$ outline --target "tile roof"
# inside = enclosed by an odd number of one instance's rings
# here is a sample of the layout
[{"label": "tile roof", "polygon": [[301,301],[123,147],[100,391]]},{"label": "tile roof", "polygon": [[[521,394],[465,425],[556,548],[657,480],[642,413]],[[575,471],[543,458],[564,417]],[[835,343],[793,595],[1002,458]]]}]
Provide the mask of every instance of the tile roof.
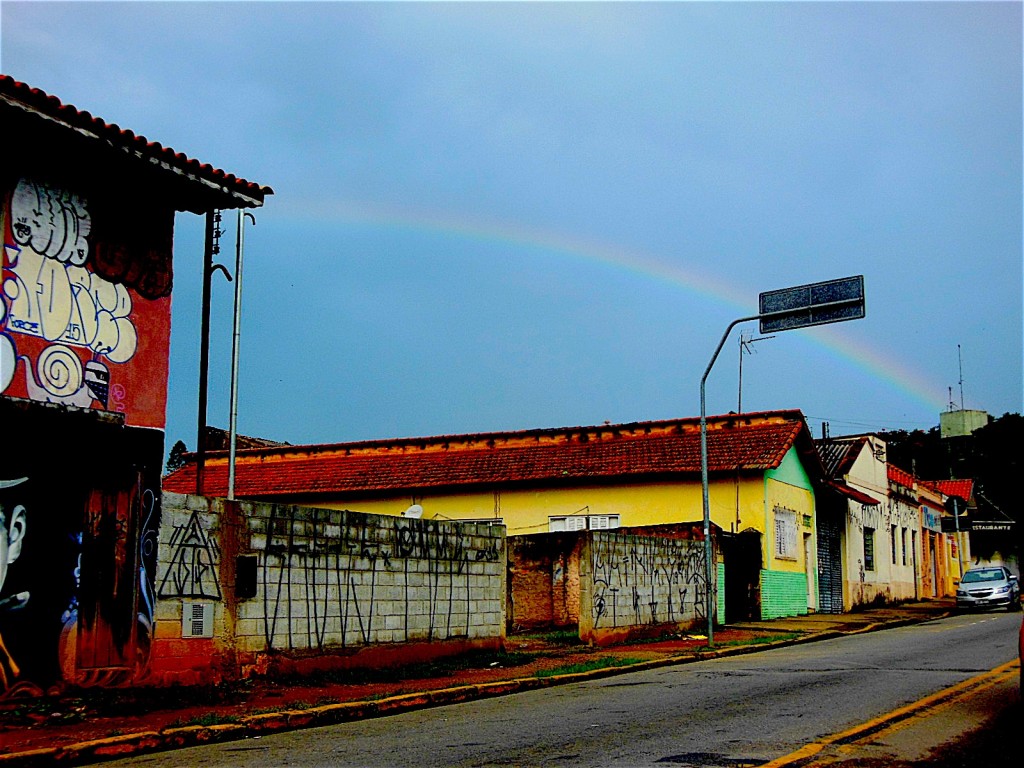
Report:
[{"label": "tile roof", "polygon": [[[119,149],[138,160],[138,165],[155,165],[174,174],[178,181],[183,177],[196,188],[208,193],[212,190],[219,193],[221,208],[255,207],[263,204],[264,197],[274,193],[270,187],[251,182],[194,159],[115,124],[111,124],[70,104],[64,104],[57,97],[18,81],[7,75],[0,74],[0,105],[7,114],[34,115],[62,126],[80,136],[94,140],[103,148]],[[186,201],[182,201],[183,208],[198,213],[205,212],[188,206]]]},{"label": "tile roof", "polygon": [[934,481],[934,485],[941,492],[947,496],[954,496],[968,502],[972,501],[974,481],[969,479],[965,480],[960,479],[956,480],[946,480]]},{"label": "tile roof", "polygon": [[[423,489],[459,489],[640,481],[674,475],[700,476],[699,419],[678,420],[544,430],[287,447],[238,451],[236,466],[236,495],[243,498],[296,498],[381,494]],[[796,446],[811,477],[821,473],[810,435],[800,411],[708,417],[708,463],[710,472],[756,472],[777,468],[791,447]],[[208,455],[204,473],[204,489],[207,495],[225,495],[228,458],[222,453]],[[196,491],[194,454],[186,465],[163,480],[164,490],[187,493]]]},{"label": "tile roof", "polygon": [[892,464],[887,464],[887,476],[888,480],[904,487],[910,490],[914,489],[916,478],[910,473]]}]

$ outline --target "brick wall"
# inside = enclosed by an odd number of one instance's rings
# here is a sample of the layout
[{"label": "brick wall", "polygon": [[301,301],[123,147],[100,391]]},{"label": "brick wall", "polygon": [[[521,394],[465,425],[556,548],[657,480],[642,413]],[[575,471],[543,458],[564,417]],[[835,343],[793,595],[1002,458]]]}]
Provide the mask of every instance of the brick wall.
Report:
[{"label": "brick wall", "polygon": [[[478,647],[498,647],[503,640],[505,621],[505,537],[503,528],[260,503],[241,502],[165,493],[160,531],[157,583],[157,625],[152,682],[204,682],[253,673],[395,663],[435,657]],[[187,637],[191,612],[201,614],[203,605],[210,615],[205,637]]]},{"label": "brick wall", "polygon": [[509,624],[516,629],[530,629],[572,626],[579,622],[579,553],[581,545],[580,534],[574,533],[546,533],[509,537],[508,543],[511,589]]}]

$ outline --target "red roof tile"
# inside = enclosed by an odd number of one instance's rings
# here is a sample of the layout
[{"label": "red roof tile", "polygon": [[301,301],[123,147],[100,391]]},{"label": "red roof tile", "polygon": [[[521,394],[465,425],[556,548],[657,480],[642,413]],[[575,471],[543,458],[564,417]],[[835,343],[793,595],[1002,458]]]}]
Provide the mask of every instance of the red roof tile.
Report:
[{"label": "red roof tile", "polygon": [[945,480],[935,481],[935,485],[941,492],[947,496],[955,496],[969,502],[972,498],[974,481],[969,479],[966,480],[961,479],[957,480]]},{"label": "red roof tile", "polygon": [[135,153],[141,161],[158,162],[185,174],[214,184],[244,198],[246,202],[224,207],[249,207],[262,204],[264,197],[274,193],[270,187],[251,182],[194,159],[115,124],[111,124],[71,105],[62,103],[57,97],[22,83],[7,75],[0,74],[0,102],[34,112],[101,141],[108,145]]},{"label": "red roof tile", "polygon": [[915,480],[914,476],[908,472],[897,467],[891,464],[887,464],[887,472],[888,480],[911,490],[914,488]]},{"label": "red roof tile", "polygon": [[[669,475],[700,473],[699,420],[686,419],[623,425],[364,442],[239,451],[236,466],[236,496],[247,498],[367,495],[431,488],[444,489],[636,481]],[[777,467],[791,447],[798,444],[806,464],[817,457],[803,418],[798,411],[708,418],[708,463],[710,472],[765,471]],[[226,490],[227,457],[222,452],[208,457],[203,477],[206,495],[223,495]],[[195,492],[195,465],[194,460],[164,480],[164,490],[187,493]]]}]

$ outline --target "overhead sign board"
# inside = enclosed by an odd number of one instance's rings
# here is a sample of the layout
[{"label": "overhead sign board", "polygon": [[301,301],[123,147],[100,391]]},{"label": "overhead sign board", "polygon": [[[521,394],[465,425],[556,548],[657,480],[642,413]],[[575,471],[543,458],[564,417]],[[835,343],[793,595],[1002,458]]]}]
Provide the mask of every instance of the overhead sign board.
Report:
[{"label": "overhead sign board", "polygon": [[759,297],[759,309],[760,331],[763,334],[861,318],[865,317],[865,296],[863,275],[844,278],[761,293]]}]

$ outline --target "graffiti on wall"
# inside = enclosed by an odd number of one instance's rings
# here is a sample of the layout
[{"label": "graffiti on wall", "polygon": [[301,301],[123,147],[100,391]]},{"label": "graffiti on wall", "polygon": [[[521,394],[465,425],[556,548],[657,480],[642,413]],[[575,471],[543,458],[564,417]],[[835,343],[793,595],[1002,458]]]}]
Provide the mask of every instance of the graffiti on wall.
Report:
[{"label": "graffiti on wall", "polygon": [[628,536],[601,533],[593,537],[590,567],[593,584],[593,610],[594,628],[667,623],[704,618],[706,579],[704,569],[704,554],[702,541]]},{"label": "graffiti on wall", "polygon": [[[0,485],[0,659],[0,698],[43,693],[67,683],[78,686],[123,685],[140,680],[146,672],[153,634],[155,545],[159,514],[157,485],[163,438],[152,430],[125,429],[122,425],[95,418],[96,411],[67,412],[0,398],[0,420],[21,438],[6,454]],[[53,434],[59,434],[71,444],[91,447],[70,462],[46,461]],[[156,471],[144,467],[147,454],[153,458]]]},{"label": "graffiti on wall", "polygon": [[222,595],[217,573],[220,556],[218,542],[203,529],[198,512],[194,511],[185,525],[175,527],[169,542],[172,553],[171,564],[163,578],[158,593],[158,597],[221,599]]},{"label": "graffiti on wall", "polygon": [[[0,392],[39,401],[125,413],[129,423],[163,427],[164,396],[154,398],[153,384],[138,386],[143,376],[166,388],[167,346],[163,331],[169,327],[169,302],[145,300],[131,284],[130,274],[108,268],[112,252],[123,255],[124,247],[118,240],[119,232],[107,223],[114,240],[102,236],[102,222],[94,220],[91,203],[78,194],[56,186],[22,178],[6,198],[2,215],[4,222],[3,268],[0,283]],[[141,343],[139,329],[144,326],[161,342],[154,346]],[[162,255],[169,271],[170,249]],[[151,234],[156,243],[162,242],[162,234]]]},{"label": "graffiti on wall", "polygon": [[[266,647],[311,648],[322,650],[328,645],[367,644],[378,641],[380,632],[388,632],[387,641],[436,640],[467,636],[473,621],[471,563],[496,562],[501,554],[496,542],[478,548],[460,528],[431,521],[401,518],[379,522],[379,518],[352,513],[274,507],[267,523],[267,542],[262,562],[263,622]],[[389,607],[391,613],[382,616],[383,605]]]}]

